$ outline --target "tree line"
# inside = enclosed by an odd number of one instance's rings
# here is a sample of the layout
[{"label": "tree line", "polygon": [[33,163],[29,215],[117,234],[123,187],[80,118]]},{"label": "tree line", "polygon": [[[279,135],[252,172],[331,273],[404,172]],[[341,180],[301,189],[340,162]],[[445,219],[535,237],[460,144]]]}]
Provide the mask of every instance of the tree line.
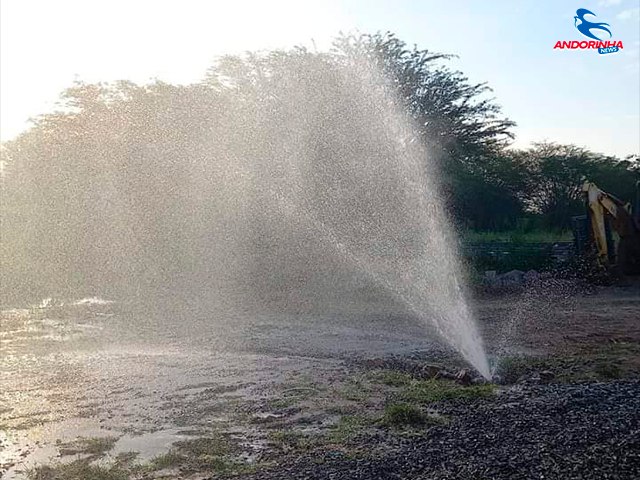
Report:
[{"label": "tree line", "polygon": [[[437,162],[446,206],[458,229],[505,230],[521,227],[562,230],[569,228],[572,216],[584,212],[579,192],[583,178],[624,199],[632,200],[640,173],[639,156],[622,159],[593,152],[576,146],[542,143],[525,150],[510,149],[515,123],[504,116],[488,85],[471,83],[463,74],[446,66],[450,56],[408,46],[393,34],[339,35],[329,52],[316,52],[304,48],[221,57],[200,82],[189,85],[174,85],[159,81],[141,85],[126,81],[107,84],[75,83],[62,94],[58,110],[38,117],[27,131],[2,145],[2,302],[26,296],[31,292],[104,291],[106,284],[125,285],[127,289],[162,283],[166,277],[189,286],[193,277],[184,272],[197,272],[198,278],[214,278],[213,268],[235,271],[245,268],[243,258],[229,254],[227,228],[239,228],[229,212],[251,213],[261,200],[236,194],[249,179],[245,172],[273,177],[276,186],[279,172],[288,165],[278,162],[278,140],[300,126],[292,122],[300,98],[320,113],[313,125],[304,125],[305,130],[318,132],[318,139],[308,141],[315,153],[312,167],[319,175],[348,174],[346,167],[334,164],[364,141],[357,129],[344,139],[345,147],[339,151],[320,140],[345,134],[333,124],[347,125],[354,109],[362,108],[351,101],[367,94],[349,83],[349,68],[362,61],[382,72],[385,84],[413,124],[413,135],[428,148],[430,162]],[[322,97],[322,93],[341,97],[331,108],[308,100]],[[374,104],[359,112],[379,122]],[[130,278],[138,279],[132,288]]]}]

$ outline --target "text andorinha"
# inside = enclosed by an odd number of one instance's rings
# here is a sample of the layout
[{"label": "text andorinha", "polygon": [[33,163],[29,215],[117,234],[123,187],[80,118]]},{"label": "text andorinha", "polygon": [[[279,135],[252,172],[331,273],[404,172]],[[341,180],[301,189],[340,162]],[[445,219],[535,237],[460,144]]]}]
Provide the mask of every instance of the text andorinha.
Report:
[{"label": "text andorinha", "polygon": [[614,47],[618,49],[622,49],[623,45],[622,41],[614,41],[608,40],[610,41],[557,41],[553,49],[591,49],[610,48]]}]

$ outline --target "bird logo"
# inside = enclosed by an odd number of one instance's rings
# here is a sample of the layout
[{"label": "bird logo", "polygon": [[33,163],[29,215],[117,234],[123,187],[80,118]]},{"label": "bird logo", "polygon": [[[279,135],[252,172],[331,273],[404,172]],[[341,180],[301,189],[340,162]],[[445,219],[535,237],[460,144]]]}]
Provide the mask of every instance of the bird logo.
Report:
[{"label": "bird logo", "polygon": [[592,12],[583,8],[576,10],[576,16],[574,16],[574,25],[578,31],[587,37],[599,41],[603,40],[592,33],[592,30],[599,30],[607,32],[610,39],[612,36],[611,31],[607,28],[610,24],[606,23],[596,23],[588,21],[583,16],[588,15],[597,16]]}]

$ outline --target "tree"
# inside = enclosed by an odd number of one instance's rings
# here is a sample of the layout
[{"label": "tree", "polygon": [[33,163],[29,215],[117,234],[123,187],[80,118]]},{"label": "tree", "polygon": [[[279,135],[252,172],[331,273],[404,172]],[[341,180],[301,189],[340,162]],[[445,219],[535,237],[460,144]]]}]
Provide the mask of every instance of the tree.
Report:
[{"label": "tree", "polygon": [[544,227],[562,229],[570,228],[572,216],[585,213],[581,193],[581,187],[585,180],[594,182],[604,190],[628,201],[632,201],[635,195],[635,184],[640,178],[640,171],[637,158],[632,157],[624,160],[595,153],[573,145],[561,145],[553,143],[539,143],[527,150],[513,152],[513,159],[518,169],[525,173],[526,182],[521,197],[528,211],[541,217]]},{"label": "tree", "polygon": [[[486,83],[471,84],[461,72],[451,70],[441,63],[453,56],[410,47],[390,33],[344,35],[337,38],[332,52],[340,58],[352,59],[367,58],[379,67],[413,119],[421,141],[428,146],[429,154],[440,163],[445,196],[453,213],[460,224],[477,228],[496,228],[508,224],[508,219],[517,217],[523,212],[518,197],[503,183],[499,173],[506,164],[501,153],[513,137],[512,129],[516,123],[501,116],[501,107],[486,95],[492,91]],[[484,204],[490,209],[480,213],[476,208]],[[499,212],[500,221],[492,217],[490,211]],[[494,199],[487,201],[486,193],[490,191]]]}]

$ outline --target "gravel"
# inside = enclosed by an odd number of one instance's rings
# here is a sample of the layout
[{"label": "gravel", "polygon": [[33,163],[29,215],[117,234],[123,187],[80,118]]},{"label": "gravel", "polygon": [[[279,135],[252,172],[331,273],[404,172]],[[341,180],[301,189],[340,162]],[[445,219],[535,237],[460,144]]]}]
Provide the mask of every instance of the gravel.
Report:
[{"label": "gravel", "polygon": [[353,460],[336,451],[283,458],[279,464],[267,470],[261,470],[243,479],[368,479],[567,479],[640,479],[640,381],[620,381],[607,383],[523,385],[503,390],[494,399],[441,403],[437,405],[438,411],[452,419],[448,425],[431,427],[426,434],[418,436],[400,435],[380,428],[374,435],[361,438],[359,447],[380,453]]}]

